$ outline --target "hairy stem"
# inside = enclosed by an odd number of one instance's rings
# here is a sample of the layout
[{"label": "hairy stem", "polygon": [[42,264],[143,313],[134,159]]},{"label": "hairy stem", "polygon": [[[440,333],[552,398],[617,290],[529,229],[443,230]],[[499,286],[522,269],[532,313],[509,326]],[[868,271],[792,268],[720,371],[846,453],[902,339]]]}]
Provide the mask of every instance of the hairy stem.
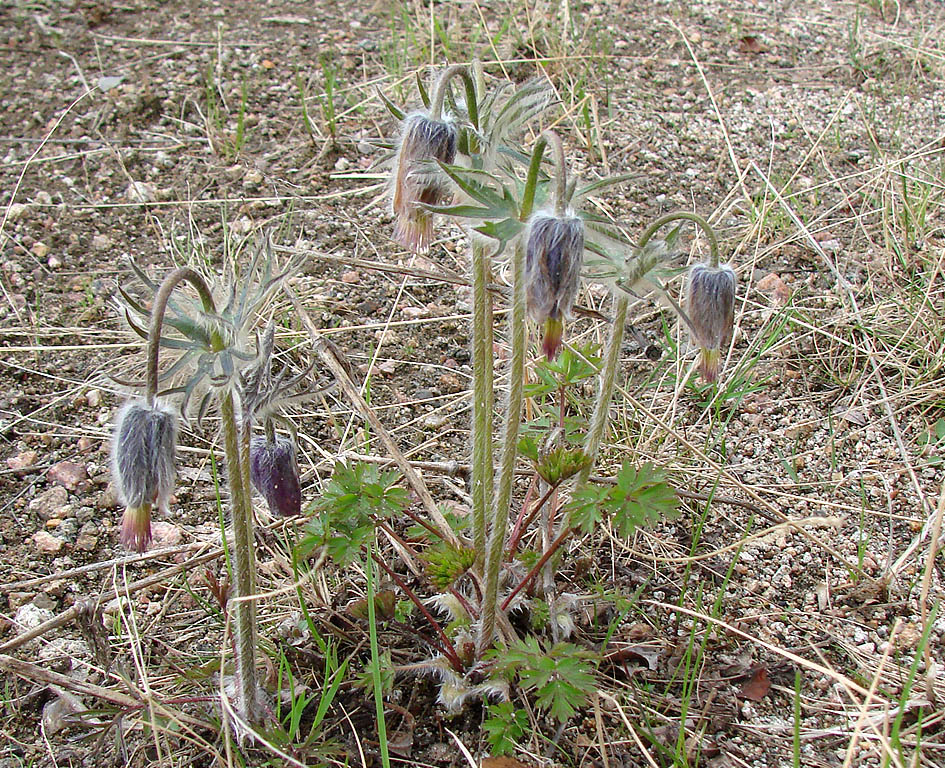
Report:
[{"label": "hairy stem", "polygon": [[492,446],[494,393],[493,388],[493,324],[491,295],[488,290],[490,266],[489,250],[486,244],[473,239],[471,250],[471,262],[473,297],[473,392],[472,415],[472,481],[473,535],[477,567],[481,569],[485,563],[486,541],[486,510],[491,509],[494,486],[494,472]]},{"label": "hairy stem", "polygon": [[[602,438],[608,421],[610,405],[616,381],[616,371],[619,360],[630,297],[622,293],[616,299],[613,324],[607,346],[600,379],[600,384],[584,447],[587,463],[578,476],[576,487],[580,488],[586,483],[596,459]],[[570,524],[570,515],[566,514],[562,524],[562,530],[566,530]]]},{"label": "hairy stem", "polygon": [[505,417],[498,485],[494,504],[487,552],[481,628],[478,646],[480,656],[493,644],[495,629],[499,574],[505,551],[508,523],[523,399],[523,382],[526,347],[525,324],[526,301],[525,294],[525,263],[524,245],[520,238],[516,243],[512,254],[513,296],[509,328],[512,351],[509,379],[509,389]]},{"label": "hairy stem", "polygon": [[[199,294],[205,311],[212,313],[216,311],[211,293],[204,279],[193,268],[181,267],[173,271],[163,280],[155,297],[152,309],[148,338],[146,379],[147,383],[147,403],[152,406],[157,393],[159,352],[162,327],[168,301],[173,290],[182,282],[186,281],[191,283]],[[212,341],[216,350],[218,343],[222,349],[222,342],[215,333]]]},{"label": "hairy stem", "polygon": [[696,224],[704,233],[709,241],[710,249],[710,266],[716,269],[719,265],[719,250],[718,241],[714,231],[705,219],[698,215],[684,211],[678,211],[661,216],[649,225],[642,235],[637,248],[642,249],[659,229],[671,222],[681,220],[687,220]]},{"label": "hairy stem", "polygon": [[465,65],[452,65],[442,72],[436,82],[431,96],[430,115],[433,120],[441,121],[442,110],[446,95],[449,82],[454,76],[460,76],[463,80],[466,93],[467,108],[471,124],[478,129],[478,108],[475,85]]},{"label": "hairy stem", "polygon": [[559,217],[564,216],[568,196],[567,191],[568,187],[567,170],[562,142],[560,138],[554,131],[546,130],[541,134],[551,147],[555,169],[555,184],[554,205],[555,215]]},{"label": "hairy stem", "polygon": [[239,705],[242,715],[251,723],[257,723],[261,718],[259,707],[255,660],[256,635],[255,606],[255,562],[251,499],[248,487],[248,449],[244,461],[240,431],[237,422],[233,393],[226,389],[221,398],[221,413],[228,478],[233,509],[234,551],[233,565],[236,594],[235,608],[236,630],[236,667],[240,694]]}]

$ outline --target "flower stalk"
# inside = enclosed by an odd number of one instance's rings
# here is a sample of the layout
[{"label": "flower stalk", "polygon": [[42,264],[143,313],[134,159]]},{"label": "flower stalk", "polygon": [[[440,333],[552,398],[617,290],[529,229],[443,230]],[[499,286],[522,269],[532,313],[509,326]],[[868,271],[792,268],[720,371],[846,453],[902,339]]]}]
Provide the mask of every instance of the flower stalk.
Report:
[{"label": "flower stalk", "polygon": [[492,444],[493,436],[494,389],[493,350],[494,343],[492,298],[488,288],[491,261],[488,245],[479,239],[473,239],[471,250],[472,289],[473,299],[473,392],[472,415],[472,473],[473,535],[478,567],[482,568],[485,560],[486,544],[486,516],[492,505],[494,486],[494,473]]},{"label": "flower stalk", "polygon": [[[495,633],[499,575],[504,558],[518,438],[523,401],[525,359],[527,342],[525,325],[526,311],[525,245],[520,237],[514,244],[512,254],[512,302],[509,324],[509,333],[512,350],[499,473],[486,552],[484,587],[478,648],[480,658],[492,645]],[[537,178],[542,156],[548,141],[543,133],[534,146],[519,219],[524,222],[531,216]]]},{"label": "flower stalk", "polygon": [[[221,417],[233,516],[234,538],[234,556],[236,661],[239,695],[238,710],[249,723],[257,723],[262,719],[255,663],[256,631],[255,610],[255,563],[253,521],[250,488],[249,439],[248,425],[244,425],[241,441],[232,388],[226,386],[220,399]],[[171,293],[182,282],[188,282],[196,289],[205,312],[213,316],[216,311],[211,291],[200,274],[187,266],[175,270],[165,278],[157,292],[153,307],[148,343],[147,396],[149,403],[153,403],[157,392],[159,348],[164,316]],[[220,352],[226,344],[217,329],[210,332],[212,351]]]}]

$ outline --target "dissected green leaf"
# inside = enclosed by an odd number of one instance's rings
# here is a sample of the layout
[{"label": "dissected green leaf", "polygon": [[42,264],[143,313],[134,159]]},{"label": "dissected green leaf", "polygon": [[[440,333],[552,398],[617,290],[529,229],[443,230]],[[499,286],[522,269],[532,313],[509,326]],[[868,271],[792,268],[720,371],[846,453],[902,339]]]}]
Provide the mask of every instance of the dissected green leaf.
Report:
[{"label": "dissected green leaf", "polygon": [[487,713],[488,717],[483,721],[482,728],[485,733],[487,741],[494,756],[499,756],[513,753],[517,744],[524,734],[529,725],[528,713],[524,710],[516,708],[510,700],[497,703],[488,705]]},{"label": "dissected green leaf", "polygon": [[578,707],[585,705],[595,689],[593,666],[594,654],[571,643],[557,643],[547,650],[543,650],[535,635],[514,641],[507,649],[492,651],[486,656],[494,662],[494,674],[509,679],[516,677],[524,689],[536,692],[536,704],[561,722],[568,720]]},{"label": "dissected green leaf", "polygon": [[377,466],[363,462],[348,465],[339,461],[321,496],[312,506],[313,517],[306,527],[307,535],[300,546],[303,552],[325,544],[328,555],[339,564],[347,564],[360,556],[360,550],[373,534],[376,517],[384,519],[400,513],[408,503],[408,495],[405,489],[395,486],[400,477],[394,472],[379,470]]}]

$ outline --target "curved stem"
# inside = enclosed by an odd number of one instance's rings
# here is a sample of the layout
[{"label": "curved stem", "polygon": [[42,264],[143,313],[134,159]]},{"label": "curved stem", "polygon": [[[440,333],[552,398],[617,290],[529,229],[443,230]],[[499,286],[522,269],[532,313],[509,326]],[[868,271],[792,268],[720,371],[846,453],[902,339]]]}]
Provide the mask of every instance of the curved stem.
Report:
[{"label": "curved stem", "polygon": [[510,593],[505,599],[501,605],[502,610],[507,610],[509,605],[518,593],[523,589],[528,586],[564,542],[571,533],[570,529],[564,528],[553,542],[551,542],[547,549],[540,558],[522,580]]},{"label": "curved stem", "polygon": [[477,130],[478,128],[478,108],[475,85],[465,65],[452,65],[442,72],[435,83],[433,92],[431,96],[430,114],[432,119],[438,121],[442,119],[442,110],[446,95],[449,82],[454,76],[460,76],[463,80],[466,93],[467,105],[470,121]]},{"label": "curved stem", "polygon": [[[387,574],[415,605],[439,637],[443,644],[439,649],[457,672],[462,673],[463,665],[452,643],[440,625],[423,603],[409,587],[403,579],[391,569],[383,559],[369,549],[368,551],[371,558],[384,569]],[[373,601],[368,600],[368,610],[372,610]]]},{"label": "curved stem", "polygon": [[717,238],[714,231],[707,221],[699,215],[683,211],[677,211],[658,218],[647,227],[639,241],[638,248],[642,249],[659,229],[669,223],[679,220],[687,220],[693,222],[699,226],[705,234],[709,242],[710,248],[710,266],[716,269],[719,265],[719,248]]},{"label": "curved stem", "polygon": [[555,182],[554,208],[556,216],[561,217],[565,214],[566,203],[568,199],[567,189],[568,187],[567,170],[562,142],[559,136],[553,131],[545,130],[542,135],[550,146],[552,151],[556,175]]},{"label": "curved stem", "polygon": [[[200,274],[188,267],[181,267],[173,271],[163,280],[155,297],[152,309],[148,339],[146,380],[147,384],[147,403],[152,406],[157,392],[158,376],[158,367],[161,331],[168,301],[173,290],[182,282],[186,281],[192,284],[200,296],[205,312],[215,312],[214,302],[208,286]],[[215,343],[220,340],[214,339]]]}]

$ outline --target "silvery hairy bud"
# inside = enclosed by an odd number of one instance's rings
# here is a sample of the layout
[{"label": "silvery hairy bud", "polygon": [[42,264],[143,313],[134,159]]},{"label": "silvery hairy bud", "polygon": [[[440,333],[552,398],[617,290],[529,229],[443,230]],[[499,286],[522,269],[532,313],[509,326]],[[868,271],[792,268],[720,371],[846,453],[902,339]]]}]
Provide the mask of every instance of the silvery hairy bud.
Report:
[{"label": "silvery hairy bud", "polygon": [[174,466],[177,435],[177,421],[175,413],[169,408],[157,402],[149,405],[145,400],[135,399],[126,403],[118,413],[111,458],[113,476],[121,502],[125,505],[120,538],[124,547],[141,552],[146,549],[151,539],[151,512],[155,505],[164,510],[174,489]]},{"label": "silvery hairy bud", "polygon": [[526,236],[526,278],[528,309],[532,318],[542,326],[542,346],[547,358],[553,359],[561,345],[565,319],[569,316],[578,287],[584,248],[584,221],[570,212],[562,217],[546,212],[537,212],[529,221]]},{"label": "silvery hairy bud", "polygon": [[690,270],[688,291],[688,311],[695,340],[701,348],[699,370],[706,382],[717,381],[721,351],[730,344],[733,330],[736,277],[731,267],[727,265],[715,267],[704,264],[696,264]]},{"label": "silvery hairy bud", "polygon": [[395,163],[392,185],[392,208],[395,219],[395,239],[404,246],[418,253],[427,252],[433,239],[433,216],[423,205],[436,205],[445,202],[450,192],[448,184],[435,161],[450,164],[455,160],[458,132],[455,122],[432,119],[426,112],[419,111],[407,115],[403,122]]},{"label": "silvery hairy bud", "polygon": [[266,437],[253,437],[250,447],[250,473],[252,485],[266,500],[271,512],[281,516],[295,516],[301,514],[301,489],[294,442],[289,438],[277,435],[272,443]]}]

